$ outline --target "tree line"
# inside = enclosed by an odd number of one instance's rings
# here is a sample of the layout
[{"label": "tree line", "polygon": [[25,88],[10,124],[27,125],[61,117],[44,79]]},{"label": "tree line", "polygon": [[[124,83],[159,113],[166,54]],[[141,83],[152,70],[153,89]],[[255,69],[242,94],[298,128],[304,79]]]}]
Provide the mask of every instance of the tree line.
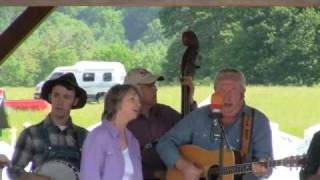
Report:
[{"label": "tree line", "polygon": [[[248,83],[253,84],[284,85],[309,85],[318,84],[320,80],[320,65],[319,61],[320,51],[320,10],[316,8],[289,8],[283,7],[255,8],[131,8],[92,7],[63,7],[58,9],[44,22],[38,28],[9,58],[0,68],[0,86],[32,86],[47,76],[56,66],[70,65],[80,60],[95,60],[118,61],[124,64],[127,70],[137,66],[142,66],[165,76],[167,82],[177,81],[179,74],[179,66],[184,50],[181,40],[181,35],[184,31],[191,30],[195,32],[199,38],[200,48],[199,64],[201,68],[197,71],[196,78],[200,82],[208,83],[216,71],[223,67],[233,67],[241,69],[247,77]],[[0,7],[0,29],[1,31],[24,9],[17,7]]]}]

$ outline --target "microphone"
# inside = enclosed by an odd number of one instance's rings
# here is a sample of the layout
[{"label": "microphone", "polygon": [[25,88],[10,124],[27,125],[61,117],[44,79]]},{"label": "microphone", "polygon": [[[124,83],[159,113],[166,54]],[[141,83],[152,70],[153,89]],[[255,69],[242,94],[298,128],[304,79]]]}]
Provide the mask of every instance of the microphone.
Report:
[{"label": "microphone", "polygon": [[211,97],[210,113],[210,117],[213,118],[214,121],[219,120],[221,119],[222,115],[223,98],[222,97],[220,94],[214,93],[213,93]]}]

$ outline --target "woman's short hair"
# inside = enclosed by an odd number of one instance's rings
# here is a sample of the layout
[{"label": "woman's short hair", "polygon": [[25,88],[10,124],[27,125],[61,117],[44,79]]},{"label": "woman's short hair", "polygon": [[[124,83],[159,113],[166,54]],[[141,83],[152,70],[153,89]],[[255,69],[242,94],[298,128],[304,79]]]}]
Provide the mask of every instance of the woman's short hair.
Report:
[{"label": "woman's short hair", "polygon": [[214,90],[217,86],[218,82],[224,79],[232,79],[239,80],[240,85],[245,89],[246,85],[246,80],[244,75],[240,70],[231,68],[226,68],[219,70],[216,74],[214,80]]},{"label": "woman's short hair", "polygon": [[124,85],[117,84],[110,88],[105,97],[104,104],[104,110],[102,114],[102,120],[106,119],[109,121],[111,121],[117,112],[121,102],[126,94],[131,90],[135,91],[140,97],[139,91],[135,86],[128,84],[122,84]]}]

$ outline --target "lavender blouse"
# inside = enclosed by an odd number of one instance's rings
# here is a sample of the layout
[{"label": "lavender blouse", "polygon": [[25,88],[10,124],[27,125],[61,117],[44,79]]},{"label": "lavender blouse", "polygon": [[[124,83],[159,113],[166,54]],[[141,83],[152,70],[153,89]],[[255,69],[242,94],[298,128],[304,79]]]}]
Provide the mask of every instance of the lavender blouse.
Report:
[{"label": "lavender blouse", "polygon": [[[103,120],[102,124],[97,127],[90,132],[87,137],[84,143],[83,147],[81,163],[80,176],[80,180],[122,180],[124,174],[125,164],[124,158],[120,146],[120,135],[118,130],[112,126],[110,122],[106,120]],[[126,133],[128,141],[128,145],[129,155],[131,159],[133,167],[134,173],[132,180],[142,180],[142,168],[141,161],[140,148],[139,144],[137,140],[127,128]]]}]

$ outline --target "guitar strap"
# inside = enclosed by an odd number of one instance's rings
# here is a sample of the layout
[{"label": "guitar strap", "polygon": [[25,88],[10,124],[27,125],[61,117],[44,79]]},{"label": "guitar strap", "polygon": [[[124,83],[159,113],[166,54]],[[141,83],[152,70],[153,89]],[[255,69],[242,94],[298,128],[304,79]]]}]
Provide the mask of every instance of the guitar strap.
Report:
[{"label": "guitar strap", "polygon": [[241,157],[241,161],[243,161],[246,159],[249,152],[251,138],[252,136],[252,130],[253,126],[254,112],[255,111],[253,108],[249,108],[251,109],[247,112],[243,112],[242,115],[242,125],[241,140],[240,153]]}]

